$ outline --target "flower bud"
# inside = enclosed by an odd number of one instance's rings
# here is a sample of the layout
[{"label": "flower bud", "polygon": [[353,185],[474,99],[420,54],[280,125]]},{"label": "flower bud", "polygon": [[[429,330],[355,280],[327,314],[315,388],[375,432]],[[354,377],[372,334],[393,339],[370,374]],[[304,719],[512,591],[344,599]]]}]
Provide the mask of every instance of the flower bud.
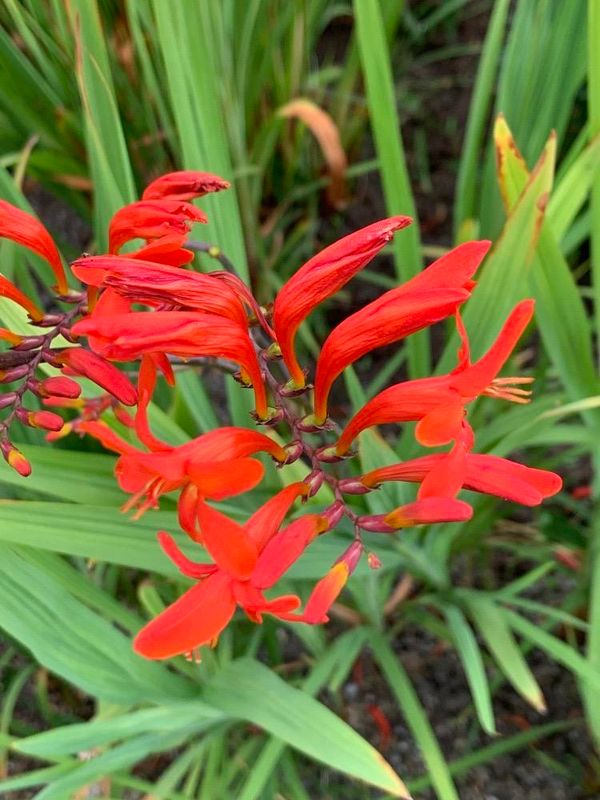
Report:
[{"label": "flower bud", "polygon": [[338,483],[338,487],[341,492],[345,494],[358,495],[369,493],[372,489],[366,486],[357,478],[343,478]]},{"label": "flower bud", "polygon": [[259,417],[256,411],[252,411],[251,415],[255,420],[258,425],[275,426],[284,420],[284,413],[283,409],[279,408],[267,407],[267,416],[264,418]]},{"label": "flower bud", "polygon": [[21,341],[16,345],[14,349],[18,351],[27,351],[39,348],[43,344],[45,340],[45,336],[28,336],[26,337],[22,337]]},{"label": "flower bud", "polygon": [[22,453],[8,441],[2,440],[0,443],[0,450],[6,462],[19,474],[24,477],[30,476],[31,470],[31,465]]},{"label": "flower bud", "polygon": [[319,470],[316,470],[312,472],[302,481],[307,484],[308,488],[308,497],[312,497],[317,494],[323,484],[325,477],[323,472]]},{"label": "flower bud", "polygon": [[325,446],[318,448],[315,452],[315,457],[320,461],[326,463],[337,463],[345,459],[346,456],[338,456],[336,452],[335,447],[331,446]]},{"label": "flower bud", "polygon": [[396,529],[392,527],[384,521],[386,515],[366,515],[358,518],[357,524],[361,529],[378,533],[395,533]]},{"label": "flower bud", "polygon": [[55,432],[60,431],[64,424],[64,420],[58,415],[49,411],[30,411],[20,408],[17,412],[16,416],[22,423],[33,427]]},{"label": "flower bud", "polygon": [[51,442],[56,441],[65,437],[73,431],[73,424],[69,422],[64,424],[61,429],[57,431],[53,431],[49,432],[46,436],[46,441]]},{"label": "flower bud", "polygon": [[0,370],[0,383],[8,383],[19,380],[24,377],[29,373],[30,369],[27,363],[4,370]]},{"label": "flower bud", "polygon": [[40,396],[45,397],[53,396],[74,399],[79,397],[81,393],[81,386],[75,381],[67,377],[61,376],[50,377],[40,382],[37,388],[37,392]]},{"label": "flower bud", "polygon": [[305,384],[304,386],[300,387],[297,386],[293,379],[289,379],[279,390],[280,395],[288,398],[300,396],[305,393],[313,387],[309,384]]},{"label": "flower bud", "polygon": [[264,354],[267,360],[272,361],[282,359],[281,350],[277,342],[273,342],[265,349]]},{"label": "flower bud", "polygon": [[18,395],[14,392],[10,392],[0,396],[0,409],[3,409],[13,404],[16,399],[17,399]]},{"label": "flower bud", "polygon": [[353,572],[358,564],[362,555],[364,548],[362,542],[356,538],[351,544],[334,563],[336,564],[342,562],[348,567],[349,573]]},{"label": "flower bud", "polygon": [[379,557],[374,553],[370,552],[367,557],[368,565],[370,569],[377,570],[382,567],[382,563]]},{"label": "flower bud", "polygon": [[340,521],[343,517],[345,512],[345,507],[343,501],[337,500],[330,506],[321,513],[321,515],[327,522],[327,530],[333,529]]},{"label": "flower bud", "polygon": [[298,429],[303,432],[310,433],[318,432],[331,429],[331,424],[326,421],[325,423],[321,424],[317,423],[313,414],[309,414],[302,419],[297,425]]}]

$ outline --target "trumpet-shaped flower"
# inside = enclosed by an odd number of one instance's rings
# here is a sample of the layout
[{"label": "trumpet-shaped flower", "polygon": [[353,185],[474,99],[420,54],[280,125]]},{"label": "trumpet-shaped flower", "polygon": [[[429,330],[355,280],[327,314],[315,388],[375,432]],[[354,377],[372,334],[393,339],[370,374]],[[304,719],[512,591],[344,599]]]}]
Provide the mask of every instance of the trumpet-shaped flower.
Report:
[{"label": "trumpet-shaped flower", "polygon": [[90,344],[103,356],[110,359],[127,361],[136,359],[146,354],[163,352],[186,358],[197,356],[215,356],[232,360],[240,365],[254,388],[257,415],[263,419],[268,415],[266,389],[258,360],[247,330],[241,325],[230,319],[202,312],[178,311],[155,311],[97,316],[93,315],[73,325],[73,333],[90,337]]},{"label": "trumpet-shaped flower", "polygon": [[328,528],[327,520],[316,514],[306,514],[280,530],[281,521],[296,496],[305,493],[307,486],[300,484],[285,489],[269,501],[267,513],[257,512],[245,525],[241,525],[220,512],[201,502],[198,507],[202,543],[214,560],[214,564],[199,564],[190,560],[180,551],[172,538],[162,531],[159,535],[161,545],[183,574],[199,582],[140,631],[134,642],[134,649],[142,656],[152,659],[162,659],[189,653],[206,644],[214,645],[219,635],[231,619],[237,606],[242,607],[252,621],[261,622],[265,613],[286,619],[300,606],[300,599],[293,594],[267,599],[264,594],[302,553],[314,538]]},{"label": "trumpet-shaped flower", "polygon": [[462,338],[462,345],[459,355],[459,364],[454,371],[446,375],[408,381],[391,386],[374,397],[351,419],[339,438],[336,448],[338,456],[346,453],[356,436],[363,430],[374,425],[397,422],[418,421],[416,436],[420,444],[427,446],[443,445],[455,438],[461,428],[466,406],[481,395],[496,397],[519,403],[527,402],[530,392],[518,386],[532,382],[530,378],[498,378],[497,374],[501,370],[532,317],[534,306],[533,300],[524,300],[513,309],[496,340],[484,356],[474,363],[470,362],[468,342],[459,316],[457,319]]},{"label": "trumpet-shaped flower", "polygon": [[76,260],[72,265],[73,273],[86,284],[111,289],[129,301],[158,307],[164,303],[186,309],[194,309],[229,318],[247,327],[247,318],[237,294],[220,280],[210,274],[199,273],[161,264],[120,256],[102,256],[87,256]]},{"label": "trumpet-shaped flower", "polygon": [[359,271],[392,239],[394,232],[410,224],[411,217],[398,216],[376,222],[341,239],[329,246],[306,262],[283,286],[276,297],[273,310],[273,324],[282,355],[296,386],[305,386],[304,373],[297,360],[294,349],[294,343],[297,330],[301,323],[316,306],[339,290]]}]

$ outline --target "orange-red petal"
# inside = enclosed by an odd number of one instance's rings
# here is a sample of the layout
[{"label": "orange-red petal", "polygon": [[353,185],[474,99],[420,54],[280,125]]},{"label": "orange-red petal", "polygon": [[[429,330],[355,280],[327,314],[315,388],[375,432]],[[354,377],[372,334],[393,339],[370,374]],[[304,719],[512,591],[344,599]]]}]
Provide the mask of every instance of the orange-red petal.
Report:
[{"label": "orange-red petal", "polygon": [[261,552],[277,532],[280,526],[294,501],[300,496],[305,496],[309,490],[305,482],[297,482],[287,486],[263,504],[247,521],[244,526],[248,534],[256,545],[259,553]]},{"label": "orange-red petal", "polygon": [[323,423],[327,416],[327,401],[332,384],[345,368],[374,348],[388,345],[439,321],[454,313],[457,307],[468,298],[468,291],[461,289],[432,289],[416,294],[399,293],[393,289],[347,318],[334,329],[324,343],[317,365],[315,380],[314,403],[316,422]]},{"label": "orange-red petal", "polygon": [[264,466],[254,458],[240,458],[228,461],[196,462],[188,465],[187,472],[190,479],[196,486],[200,496],[218,501],[252,490],[264,478]]},{"label": "orange-red petal", "polygon": [[44,312],[37,306],[35,302],[18,289],[12,282],[2,275],[0,275],[0,297],[4,297],[19,305],[28,312],[31,319],[36,322],[40,321],[44,317]]},{"label": "orange-red petal", "polygon": [[189,590],[141,630],[135,638],[133,645],[135,652],[148,659],[164,659],[188,652],[197,647],[211,643],[222,631],[231,619],[236,607],[231,588],[231,579],[225,573],[216,572]]},{"label": "orange-red petal", "polygon": [[270,587],[277,581],[302,554],[311,541],[321,532],[327,529],[327,522],[320,515],[312,514],[304,516],[293,522],[270,539],[260,554],[251,578],[252,585],[261,589]]},{"label": "orange-red petal", "polygon": [[118,369],[99,355],[80,347],[72,347],[62,351],[58,357],[61,363],[73,374],[88,378],[111,394],[122,403],[127,406],[134,406],[137,401],[137,392],[130,380]]},{"label": "orange-red petal", "polygon": [[205,503],[201,501],[198,505],[198,520],[200,525],[203,544],[218,566],[234,578],[241,580],[247,579],[252,573],[257,560],[257,551],[256,546],[241,525]]},{"label": "orange-red petal", "polygon": [[464,521],[468,520],[472,517],[473,509],[467,503],[451,498],[427,497],[398,507],[384,517],[385,523],[396,529],[436,523]]},{"label": "orange-red petal", "polygon": [[29,249],[46,260],[49,264],[56,278],[58,292],[65,295],[68,291],[68,286],[60,255],[52,238],[44,225],[31,215],[4,200],[0,200],[0,237],[7,238]]}]

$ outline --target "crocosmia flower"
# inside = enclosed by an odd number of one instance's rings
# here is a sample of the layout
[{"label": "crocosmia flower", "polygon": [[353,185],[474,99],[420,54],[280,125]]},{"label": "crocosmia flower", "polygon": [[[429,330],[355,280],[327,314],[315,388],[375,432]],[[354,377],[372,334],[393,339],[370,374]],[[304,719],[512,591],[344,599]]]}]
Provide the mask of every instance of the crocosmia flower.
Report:
[{"label": "crocosmia flower", "polygon": [[[414,526],[469,522],[475,512],[463,493],[473,491],[534,507],[561,490],[560,476],[477,450],[477,436],[468,417],[472,403],[482,395],[521,403],[529,402],[531,376],[499,377],[533,317],[533,300],[518,302],[486,354],[473,361],[460,309],[477,289],[475,276],[491,245],[486,241],[467,242],[451,250],[414,276],[348,316],[324,336],[314,364],[306,363],[296,333],[317,306],[340,290],[412,221],[404,215],[376,221],[320,250],[286,281],[273,301],[259,302],[226,256],[227,243],[195,241],[196,223],[207,221],[201,198],[229,187],[229,182],[211,173],[183,170],[155,178],[137,201],[116,212],[109,226],[109,253],[85,254],[73,262],[72,273],[84,285],[69,290],[61,255],[46,229],[33,217],[0,200],[0,234],[46,259],[57,279],[50,311],[0,274],[0,295],[26,310],[34,330],[30,335],[0,327],[0,428],[0,453],[8,465],[25,478],[32,469],[26,455],[10,439],[14,424],[43,429],[49,442],[73,433],[91,436],[116,455],[114,472],[134,517],[157,507],[167,493],[177,500],[177,522],[201,560],[191,560],[168,532],[159,532],[159,545],[193,585],[136,635],[134,649],[145,658],[197,657],[198,647],[213,646],[238,609],[257,624],[267,615],[298,624],[322,624],[334,613],[351,614],[338,598],[365,553],[369,568],[382,568],[382,559],[362,540],[365,532],[390,536]],[[395,383],[373,397],[353,416],[331,411],[330,391],[343,370],[367,354],[453,317],[461,340],[456,368],[448,374]],[[212,370],[204,389],[214,392],[211,411],[221,424],[206,431],[207,396],[197,398],[204,406],[197,415],[191,381],[185,385],[183,419],[190,439],[175,445],[163,440],[150,425],[159,380],[165,392],[179,383],[182,370],[199,370],[200,381]],[[414,422],[416,444],[428,450],[407,461],[383,465],[360,475],[351,450],[354,441],[367,427]],[[318,538],[338,530],[339,555],[304,596],[276,589],[279,582]],[[415,499],[373,515],[361,497],[389,480],[416,483]],[[243,523],[222,512],[219,502],[253,491],[260,486],[262,504]],[[241,402],[229,418],[223,383],[233,376],[249,396],[246,419]],[[96,385],[89,397],[82,377]],[[193,430],[194,419],[202,420],[202,432]],[[296,500],[310,505],[293,511]],[[219,268],[207,272],[208,260]]]}]

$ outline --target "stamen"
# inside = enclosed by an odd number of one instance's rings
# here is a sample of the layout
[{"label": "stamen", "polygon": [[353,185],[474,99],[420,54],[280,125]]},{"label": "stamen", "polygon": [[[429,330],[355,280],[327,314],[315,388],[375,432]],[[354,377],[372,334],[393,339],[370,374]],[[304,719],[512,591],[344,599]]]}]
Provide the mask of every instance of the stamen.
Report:
[{"label": "stamen", "polygon": [[502,399],[519,404],[526,404],[530,402],[532,393],[531,390],[520,388],[520,385],[531,384],[535,379],[530,376],[511,377],[495,378],[483,393],[486,396]]}]

